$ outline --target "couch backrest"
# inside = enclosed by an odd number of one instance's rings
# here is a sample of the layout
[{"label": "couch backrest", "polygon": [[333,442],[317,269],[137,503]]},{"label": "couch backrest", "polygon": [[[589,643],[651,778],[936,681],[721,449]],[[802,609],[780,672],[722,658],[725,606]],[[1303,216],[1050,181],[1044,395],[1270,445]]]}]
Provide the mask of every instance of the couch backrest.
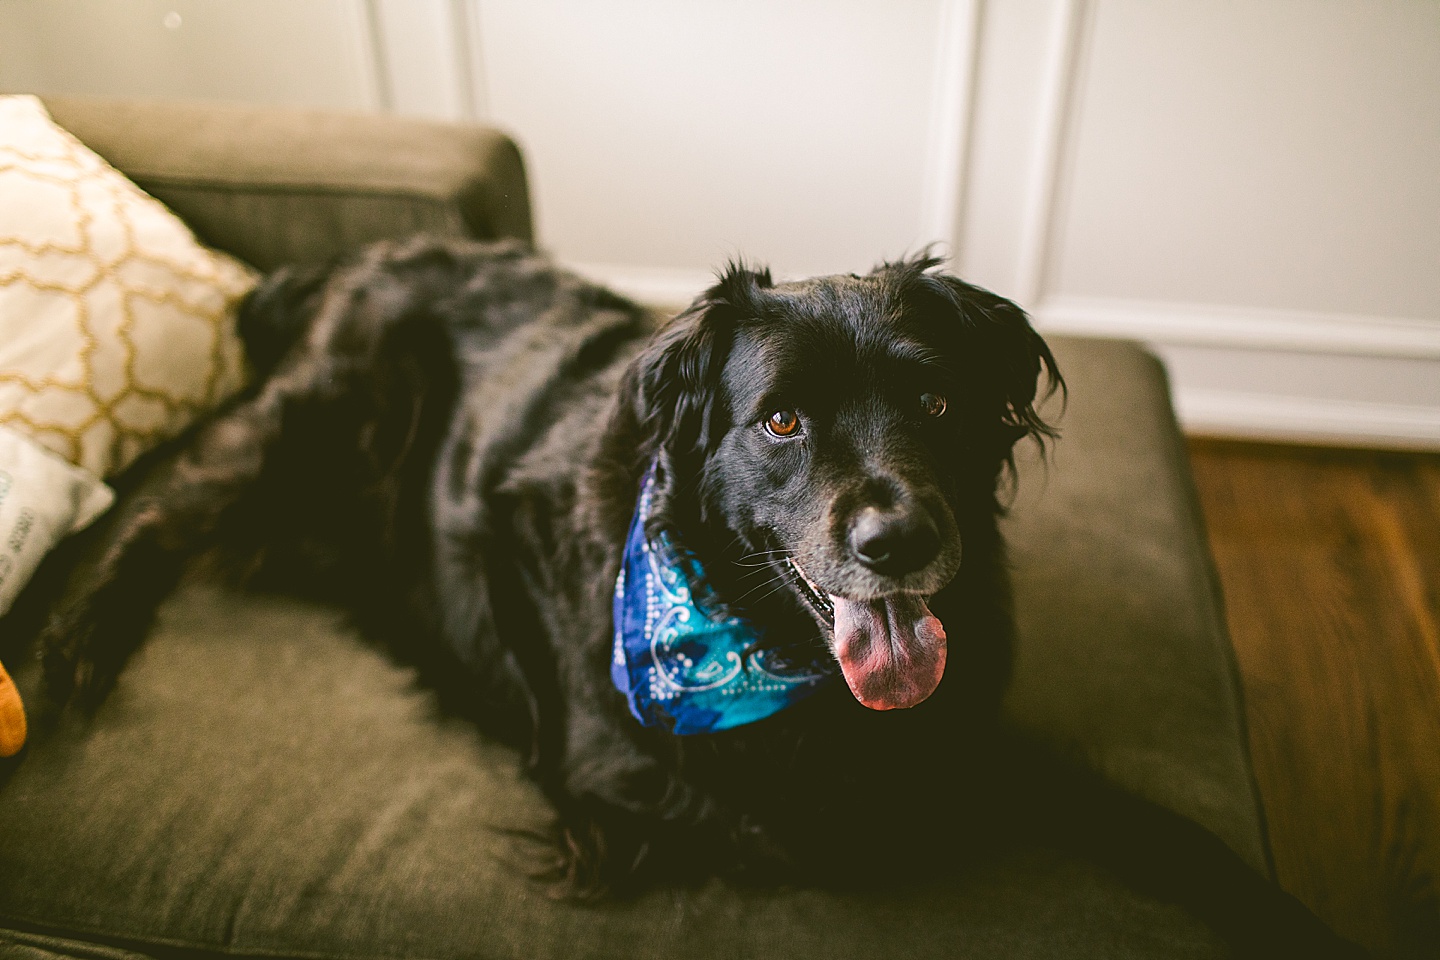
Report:
[{"label": "couch backrest", "polygon": [[507,237],[534,240],[523,160],[513,140],[492,128],[397,117],[191,102],[80,99],[43,97],[53,119],[189,222],[201,239],[264,270],[288,262],[322,262],[367,242],[424,231],[469,235],[484,239]]}]

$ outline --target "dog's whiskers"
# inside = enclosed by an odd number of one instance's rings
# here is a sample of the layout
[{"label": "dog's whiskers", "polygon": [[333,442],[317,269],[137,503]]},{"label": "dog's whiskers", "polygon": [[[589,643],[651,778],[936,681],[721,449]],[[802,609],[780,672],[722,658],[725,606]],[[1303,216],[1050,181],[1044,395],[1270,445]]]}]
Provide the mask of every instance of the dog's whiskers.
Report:
[{"label": "dog's whiskers", "polygon": [[754,572],[769,572],[771,576],[759,582],[736,599],[734,603],[738,605],[743,603],[759,591],[768,586],[772,588],[760,596],[755,598],[753,602],[762,603],[782,590],[788,585],[784,577],[780,576],[771,568],[763,568]]},{"label": "dog's whiskers", "polygon": [[764,569],[771,568],[776,561],[783,559],[783,554],[775,557],[758,559],[753,561],[739,560],[734,562],[735,566],[743,567],[753,569]]},{"label": "dog's whiskers", "polygon": [[774,560],[781,559],[788,556],[788,551],[781,549],[772,549],[756,551],[746,554],[734,561],[737,566],[756,568],[768,568]]}]

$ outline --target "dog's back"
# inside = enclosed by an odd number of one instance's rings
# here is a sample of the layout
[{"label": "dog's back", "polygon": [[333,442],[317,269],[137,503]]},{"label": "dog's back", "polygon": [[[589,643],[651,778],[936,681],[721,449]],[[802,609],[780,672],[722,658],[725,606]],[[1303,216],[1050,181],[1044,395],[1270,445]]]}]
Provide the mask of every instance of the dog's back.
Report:
[{"label": "dog's back", "polygon": [[189,555],[219,547],[225,564],[253,584],[315,594],[341,602],[376,636],[401,642],[437,684],[513,736],[529,739],[533,711],[510,657],[495,644],[489,581],[514,577],[511,569],[482,569],[486,535],[503,533],[504,515],[487,515],[502,486],[545,456],[552,479],[572,485],[594,423],[573,426],[575,444],[557,444],[559,423],[601,416],[597,403],[576,403],[577,392],[596,397],[612,386],[627,352],[649,335],[649,319],[637,306],[567,273],[522,245],[423,238],[370,246],[351,259],[321,267],[283,269],[270,275],[242,306],[239,326],[255,376],[253,388],[169,452],[142,466],[119,507],[89,533],[92,556],[48,632],[47,672],[56,699],[103,697]]}]

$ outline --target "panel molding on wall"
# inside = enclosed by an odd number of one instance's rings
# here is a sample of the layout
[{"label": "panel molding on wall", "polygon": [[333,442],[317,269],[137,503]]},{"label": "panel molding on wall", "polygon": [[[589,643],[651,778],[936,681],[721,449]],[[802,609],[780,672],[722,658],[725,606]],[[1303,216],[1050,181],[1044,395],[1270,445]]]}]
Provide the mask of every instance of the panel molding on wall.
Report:
[{"label": "panel molding on wall", "polygon": [[1424,451],[1440,450],[1440,409],[1429,405],[1357,402],[1330,398],[1259,394],[1191,386],[1176,393],[1175,402],[1181,420],[1190,435],[1322,445]]},{"label": "panel molding on wall", "polygon": [[363,98],[371,110],[388,111],[394,108],[393,85],[391,79],[388,59],[385,55],[383,27],[376,0],[356,0],[349,7],[353,19],[357,42]]},{"label": "panel molding on wall", "polygon": [[1331,314],[1227,305],[1155,302],[1129,299],[1052,296],[1043,300],[1033,312],[1041,324],[1056,332],[1150,340],[1171,344],[1377,357],[1440,360],[1440,323],[1404,318]]},{"label": "panel molding on wall", "polygon": [[1057,208],[1063,181],[1068,171],[1068,143],[1076,92],[1080,79],[1092,10],[1087,0],[1055,0],[1045,46],[1045,73],[1041,84],[1042,98],[1037,107],[1040,134],[1031,160],[1026,194],[1020,216],[1021,226],[1014,263],[1015,273],[1010,295],[1027,308],[1039,303],[1045,295],[1050,255],[1054,242]]},{"label": "panel molding on wall", "polygon": [[[1377,317],[1217,305],[1056,296],[1042,301],[1033,314],[1043,333],[1132,339],[1144,342],[1168,365],[1177,412],[1187,431],[1196,434],[1296,442],[1440,450],[1440,324],[1407,318]],[[1363,374],[1365,381],[1391,384],[1392,398],[1357,399],[1353,382]],[[1277,370],[1277,377],[1243,385],[1226,372],[1241,368]]]},{"label": "panel molding on wall", "polygon": [[[1440,402],[1430,384],[1440,384],[1440,322],[1399,317],[1326,314],[1234,304],[1218,305],[1067,296],[1049,291],[1049,270],[1072,169],[1075,111],[1090,49],[1096,0],[1054,0],[1044,51],[1045,72],[1036,113],[1040,127],[1022,204],[1020,237],[1014,255],[1013,286],[1005,292],[1027,307],[1042,332],[1132,339],[1144,342],[1166,363],[1181,424],[1192,433],[1272,440],[1440,450]],[[1358,399],[1347,395],[1346,359],[1371,378],[1398,385],[1399,399]],[[1284,367],[1287,375],[1278,381],[1240,388],[1224,373],[1240,365]]]},{"label": "panel molding on wall", "polygon": [[[1037,132],[1014,213],[1020,228],[1009,255],[1010,279],[995,286],[1030,309],[1042,330],[1055,333],[1136,339],[1151,345],[1170,366],[1177,408],[1187,429],[1197,432],[1288,440],[1440,448],[1440,407],[1423,398],[1368,402],[1345,395],[1333,374],[1335,357],[1394,364],[1397,378],[1415,377],[1416,363],[1433,364],[1440,378],[1440,324],[1423,320],[1266,309],[1238,304],[1217,305],[1063,296],[1049,290],[1050,271],[1073,168],[1076,109],[1092,41],[1097,0],[1050,0],[1040,44],[1042,69],[1037,102],[1014,106],[1031,114]],[[975,107],[986,0],[944,0],[941,6],[921,209],[915,213],[923,235],[934,238],[955,263],[965,239],[962,227],[966,197],[985,186],[976,182],[970,158],[975,146]],[[483,118],[488,113],[481,0],[423,0],[438,5],[433,15],[449,34],[450,56],[429,82],[450,85],[439,94],[453,119]],[[714,280],[709,272],[627,264],[575,264],[572,268],[641,301],[673,309],[683,307]],[[366,11],[359,24],[372,55],[366,73],[376,105],[414,113],[396,94],[393,66],[401,52],[386,28],[385,6],[399,0],[361,0]],[[1286,383],[1265,385],[1273,391],[1238,389],[1218,374],[1235,365],[1269,358],[1283,361],[1299,375]],[[1323,370],[1305,358],[1330,357]]]},{"label": "panel molding on wall", "polygon": [[362,9],[371,34],[367,70],[375,79],[377,108],[409,115],[456,121],[481,121],[486,113],[484,77],[479,38],[479,11],[475,0],[350,0]]},{"label": "panel molding on wall", "polygon": [[458,87],[457,94],[465,109],[467,118],[479,120],[489,115],[488,83],[486,74],[481,32],[482,22],[478,0],[449,0],[450,14],[453,32],[452,36],[457,60],[456,82]]},{"label": "panel molding on wall", "polygon": [[936,70],[932,86],[925,185],[919,214],[921,235],[944,245],[946,257],[952,261],[958,257],[969,167],[969,154],[972,138],[981,36],[981,18],[984,0],[944,0],[941,6],[937,38]]}]

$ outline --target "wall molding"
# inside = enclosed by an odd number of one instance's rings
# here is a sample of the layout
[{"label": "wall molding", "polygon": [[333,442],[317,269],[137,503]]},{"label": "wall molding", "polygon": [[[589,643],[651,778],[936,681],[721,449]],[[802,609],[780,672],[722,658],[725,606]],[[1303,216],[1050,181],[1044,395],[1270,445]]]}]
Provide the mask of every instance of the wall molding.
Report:
[{"label": "wall molding", "polygon": [[1276,350],[1358,356],[1440,360],[1440,322],[1406,318],[1327,313],[1235,306],[1103,298],[1054,296],[1043,299],[1032,312],[1043,329],[1060,333],[1127,338],[1186,345],[1255,350]]},{"label": "wall molding", "polygon": [[[1055,296],[1045,299],[1033,312],[1036,324],[1044,333],[1134,339],[1144,342],[1161,357],[1196,346],[1206,352],[1205,362],[1168,363],[1177,413],[1186,432],[1199,435],[1331,445],[1428,450],[1440,450],[1440,405],[1389,401],[1363,401],[1336,395],[1344,386],[1334,383],[1334,360],[1349,358],[1368,367],[1394,365],[1396,384],[1414,380],[1416,362],[1432,365],[1440,383],[1440,322],[1405,318],[1323,313],[1234,306]],[[1271,362],[1283,361],[1292,374],[1283,385],[1270,385],[1269,393],[1206,382],[1212,370],[1220,382],[1226,369],[1263,355]]]},{"label": "wall molding", "polygon": [[351,0],[366,33],[367,61],[362,67],[374,92],[369,109],[446,121],[474,121],[480,119],[473,53],[474,43],[469,0]]},{"label": "wall molding", "polygon": [[1045,293],[1063,178],[1067,162],[1072,114],[1081,78],[1091,16],[1089,0],[1055,0],[1046,49],[1044,78],[1041,84],[1042,97],[1037,108],[1039,134],[1031,160],[1021,216],[1012,296],[1023,305],[1039,304]]},{"label": "wall molding", "polygon": [[1217,391],[1179,386],[1175,391],[1175,408],[1186,431],[1194,435],[1290,442],[1412,450],[1440,450],[1440,407],[1385,403],[1366,403],[1336,399]]},{"label": "wall molding", "polygon": [[945,244],[947,255],[953,263],[960,253],[964,209],[969,177],[969,157],[973,131],[984,0],[942,0],[937,33],[936,67],[932,84],[925,177],[921,195],[920,236]]},{"label": "wall molding", "polygon": [[449,0],[449,11],[457,68],[456,72],[457,96],[468,120],[484,120],[490,116],[489,91],[485,72],[481,28],[481,20],[478,0]]},{"label": "wall molding", "polygon": [[391,91],[385,54],[383,32],[374,0],[358,0],[342,7],[349,34],[349,41],[361,88],[360,97],[365,109],[373,111],[388,111],[392,106]]}]

